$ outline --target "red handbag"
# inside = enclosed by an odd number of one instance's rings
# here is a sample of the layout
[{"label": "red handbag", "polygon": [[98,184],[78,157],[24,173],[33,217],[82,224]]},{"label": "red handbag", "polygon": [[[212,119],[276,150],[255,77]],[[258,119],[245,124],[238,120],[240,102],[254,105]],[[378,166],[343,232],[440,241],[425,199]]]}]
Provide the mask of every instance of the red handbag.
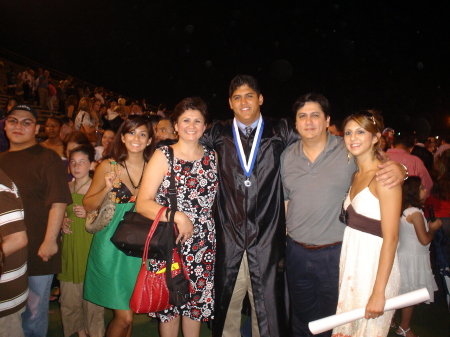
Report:
[{"label": "red handbag", "polygon": [[170,308],[169,299],[169,292],[166,280],[166,274],[149,271],[147,266],[148,248],[152,237],[157,227],[162,213],[168,207],[162,207],[157,214],[146,240],[144,252],[142,259],[142,263],[130,301],[130,309],[136,313],[147,313],[161,311]]}]

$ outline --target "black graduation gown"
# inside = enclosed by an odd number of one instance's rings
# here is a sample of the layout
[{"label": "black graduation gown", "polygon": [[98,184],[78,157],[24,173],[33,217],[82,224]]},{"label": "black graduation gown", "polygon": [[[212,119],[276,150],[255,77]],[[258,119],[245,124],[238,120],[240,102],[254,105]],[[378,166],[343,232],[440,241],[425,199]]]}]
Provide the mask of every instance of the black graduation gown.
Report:
[{"label": "black graduation gown", "polygon": [[[215,275],[215,308],[213,328],[213,336],[221,336],[244,250],[247,251],[248,261],[257,317],[261,336],[286,336],[287,324],[287,314],[285,302],[284,275],[281,265],[285,254],[286,233],[283,192],[280,171],[280,155],[287,146],[298,139],[292,124],[286,120],[276,120],[264,117],[264,127],[256,160],[250,179],[252,184],[249,188],[244,185],[246,178],[238,157],[232,132],[233,120],[222,122],[216,121],[205,133],[202,142],[214,148],[218,155],[219,188],[215,216],[217,236],[217,249]],[[249,153],[255,137],[255,129],[248,138],[239,131],[244,149]]]}]

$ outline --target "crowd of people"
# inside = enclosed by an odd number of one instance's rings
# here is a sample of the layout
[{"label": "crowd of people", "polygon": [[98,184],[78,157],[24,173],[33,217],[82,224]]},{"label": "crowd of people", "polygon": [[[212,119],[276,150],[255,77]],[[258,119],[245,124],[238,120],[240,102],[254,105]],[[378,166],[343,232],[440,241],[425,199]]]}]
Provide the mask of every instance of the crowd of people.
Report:
[{"label": "crowd of people", "polygon": [[[293,105],[293,119],[272,119],[260,114],[264,99],[256,78],[240,74],[232,79],[229,89],[229,104],[234,113],[233,120],[210,122],[206,103],[196,96],[182,100],[168,117],[162,105],[158,114],[146,113],[144,104],[128,105],[113,97],[103,102],[98,96],[71,101],[60,117],[49,117],[45,122],[46,140],[39,143],[36,138],[40,127],[35,109],[18,98],[8,100],[3,121],[4,136],[0,158],[0,229],[4,259],[0,289],[0,335],[23,336],[46,336],[51,285],[55,273],[60,284],[60,307],[64,336],[131,336],[134,313],[128,305],[142,260],[119,251],[110,240],[124,214],[132,208],[152,220],[162,207],[169,207],[160,220],[167,221],[173,213],[191,286],[190,300],[184,305],[148,314],[159,321],[160,336],[176,337],[181,327],[184,336],[199,336],[201,322],[211,322],[213,336],[312,336],[307,323],[321,318],[365,306],[365,317],[323,333],[318,336],[386,336],[392,326],[400,336],[416,337],[410,327],[414,307],[402,308],[400,325],[395,324],[393,311],[383,312],[386,299],[424,287],[430,292],[432,302],[437,287],[430,266],[429,245],[443,226],[443,236],[450,236],[450,144],[445,142],[432,155],[427,146],[408,136],[396,137],[392,129],[385,129],[381,113],[369,109],[350,114],[343,122],[330,122],[331,108],[326,96],[312,93],[299,97]],[[95,235],[84,229],[86,215],[100,206],[110,194],[117,205],[111,222]],[[172,173],[176,176],[177,208],[173,209],[167,192]],[[439,219],[427,222],[422,207],[431,204]],[[165,268],[164,261],[150,260],[147,268],[156,272]],[[104,329],[104,308],[113,309],[114,317]],[[423,148],[433,159],[430,169],[424,164],[427,155],[415,147]],[[241,328],[242,312],[250,317]]]}]

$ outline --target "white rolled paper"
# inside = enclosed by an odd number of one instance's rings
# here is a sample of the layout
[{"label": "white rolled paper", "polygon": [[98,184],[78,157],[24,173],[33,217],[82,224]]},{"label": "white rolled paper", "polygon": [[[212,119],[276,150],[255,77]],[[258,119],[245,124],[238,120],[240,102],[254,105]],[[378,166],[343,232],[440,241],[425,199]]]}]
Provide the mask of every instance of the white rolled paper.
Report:
[{"label": "white rolled paper", "polygon": [[[332,329],[338,326],[343,325],[364,317],[365,313],[365,307],[356,309],[317,320],[316,320],[309,323],[309,329],[315,335]],[[410,306],[429,300],[430,296],[426,287],[418,290],[403,294],[386,300],[384,311],[394,310]]]}]

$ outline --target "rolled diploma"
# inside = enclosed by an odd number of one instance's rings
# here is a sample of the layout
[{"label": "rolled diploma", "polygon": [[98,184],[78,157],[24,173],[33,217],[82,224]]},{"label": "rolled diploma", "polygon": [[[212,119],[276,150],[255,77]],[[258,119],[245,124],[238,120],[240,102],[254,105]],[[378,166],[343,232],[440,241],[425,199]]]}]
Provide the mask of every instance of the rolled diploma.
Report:
[{"label": "rolled diploma", "polygon": [[[349,323],[364,317],[365,313],[365,307],[355,309],[350,311],[334,315],[310,322],[308,326],[310,330],[313,334],[318,334],[332,329],[338,326]],[[410,306],[429,300],[430,296],[426,287],[418,290],[403,294],[386,300],[384,311],[394,310]]]}]

